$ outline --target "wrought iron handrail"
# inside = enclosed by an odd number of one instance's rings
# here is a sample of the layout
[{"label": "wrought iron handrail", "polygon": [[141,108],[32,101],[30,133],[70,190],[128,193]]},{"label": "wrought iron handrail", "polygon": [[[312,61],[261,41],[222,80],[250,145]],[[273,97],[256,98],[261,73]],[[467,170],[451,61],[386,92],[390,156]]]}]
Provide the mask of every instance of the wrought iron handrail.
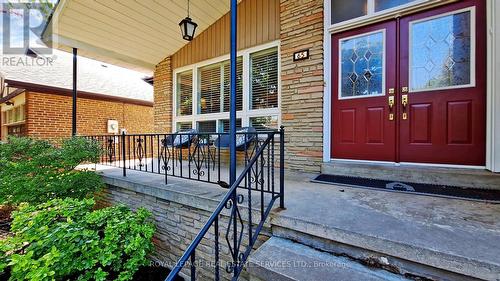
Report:
[{"label": "wrought iron handrail", "polygon": [[[100,143],[104,151],[99,164],[114,166],[123,169],[123,176],[127,176],[127,169],[151,173],[164,174],[166,184],[170,176],[217,184],[229,189],[200,231],[172,270],[166,280],[173,280],[186,264],[190,261],[191,280],[196,280],[196,275],[201,275],[207,280],[206,268],[197,274],[196,257],[196,249],[204,238],[213,240],[214,246],[211,254],[215,261],[211,267],[214,280],[229,279],[236,280],[243,269],[246,261],[254,245],[275,202],[279,199],[279,206],[284,209],[284,127],[279,130],[244,132],[237,132],[238,152],[238,161],[241,171],[235,182],[230,186],[225,182],[229,182],[229,166],[221,165],[222,151],[228,152],[222,141],[229,133],[199,133],[195,132],[166,134],[132,134],[85,136]],[[219,242],[221,234],[225,236],[225,245]],[[222,262],[226,262],[225,273],[220,270]],[[198,252],[198,256],[207,256],[206,251]],[[218,227],[228,219],[227,227]],[[213,227],[213,234],[208,235]],[[278,169],[279,177],[275,176]],[[276,156],[279,152],[279,162]],[[279,142],[275,141],[279,135]]]},{"label": "wrought iron handrail", "polygon": [[[264,209],[264,195],[263,188],[260,189],[261,209],[260,219],[256,227],[252,230],[253,226],[252,219],[252,187],[248,188],[247,209],[249,214],[248,218],[247,231],[249,239],[244,251],[240,251],[245,226],[238,205],[244,203],[244,196],[237,192],[245,180],[245,187],[254,173],[254,169],[259,166],[259,158],[261,167],[264,165],[263,159],[266,149],[274,139],[275,132],[270,133],[254,155],[248,162],[244,170],[230,188],[218,205],[205,224],[180,258],[166,279],[166,281],[173,281],[185,266],[189,263],[190,269],[190,280],[196,280],[196,249],[207,235],[212,227],[214,228],[214,248],[215,246],[214,280],[220,280],[220,257],[219,228],[219,218],[225,209],[230,209],[229,224],[226,231],[226,241],[228,244],[231,260],[226,267],[226,272],[232,275],[232,280],[237,280],[253,247],[276,200],[280,198],[280,207],[284,209],[284,154],[284,130],[282,126],[279,132],[280,138],[280,191],[276,195],[274,193]],[[264,183],[257,178],[252,181],[257,185],[263,186]],[[238,224],[240,228],[238,231]]]},{"label": "wrought iron handrail", "polygon": [[[217,184],[223,182],[229,182],[228,176],[223,167],[224,161],[228,162],[228,157],[229,148],[224,146],[219,140],[230,135],[226,133],[219,133],[180,132],[167,134],[136,134],[106,135],[89,135],[83,137],[95,140],[100,143],[103,151],[99,164],[122,168],[124,177],[128,170],[133,170],[164,175],[166,184],[169,177],[177,177]],[[237,136],[242,140],[238,152],[240,163],[246,164],[256,151],[263,141],[261,137],[280,132],[276,130],[268,130],[264,131],[237,132]],[[274,159],[274,151],[270,154]],[[265,191],[271,192],[271,188]]]}]

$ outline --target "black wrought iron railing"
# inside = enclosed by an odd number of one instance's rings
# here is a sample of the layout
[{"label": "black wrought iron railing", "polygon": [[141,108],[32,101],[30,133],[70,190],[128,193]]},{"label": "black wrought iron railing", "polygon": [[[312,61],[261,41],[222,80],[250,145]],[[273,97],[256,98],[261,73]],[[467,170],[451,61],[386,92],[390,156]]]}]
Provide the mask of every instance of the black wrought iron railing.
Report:
[{"label": "black wrought iron railing", "polygon": [[[99,142],[103,152],[98,164],[117,167],[123,169],[123,175],[126,176],[128,170],[132,170],[165,175],[165,184],[169,177],[177,177],[219,184],[229,182],[229,160],[228,133],[200,133],[192,132],[165,134],[132,134],[110,135],[92,135],[83,137]],[[282,130],[270,130],[268,131],[257,131],[237,132],[237,158],[238,170],[242,171],[252,157],[256,154],[257,150],[268,137],[272,136],[271,140],[264,153],[268,156],[267,162],[270,174],[266,178],[274,177],[279,164],[276,156],[279,145],[276,140]],[[266,187],[270,191],[275,189],[275,181],[265,180],[270,185]]]},{"label": "black wrought iron railing", "polygon": [[[269,214],[276,200],[280,199],[280,207],[284,209],[284,132],[282,127],[279,132],[269,133],[266,138],[255,147],[255,153],[247,161],[245,167],[200,231],[173,268],[166,280],[173,281],[184,268],[186,276],[193,280],[201,279],[206,280],[237,280],[243,270],[248,257],[254,246]],[[280,186],[279,190],[269,190],[269,186],[274,187],[274,174],[271,160],[274,156],[274,143],[275,135],[279,135],[279,180]],[[267,172],[267,181],[264,179]],[[201,251],[196,250],[201,246]]]},{"label": "black wrought iron railing", "polygon": [[237,180],[229,187],[229,164],[228,133],[198,133],[194,132],[171,134],[143,134],[104,136],[85,136],[100,143],[104,152],[99,163],[122,168],[125,177],[128,169],[152,173],[164,174],[166,184],[169,177],[177,177],[218,184],[229,189],[214,211],[173,268],[166,280],[174,280],[177,275],[187,276],[192,280],[237,280],[243,270],[249,254],[256,243],[267,218],[275,202],[279,199],[279,206],[284,209],[284,130],[282,126],[280,130],[243,132],[237,132]]}]

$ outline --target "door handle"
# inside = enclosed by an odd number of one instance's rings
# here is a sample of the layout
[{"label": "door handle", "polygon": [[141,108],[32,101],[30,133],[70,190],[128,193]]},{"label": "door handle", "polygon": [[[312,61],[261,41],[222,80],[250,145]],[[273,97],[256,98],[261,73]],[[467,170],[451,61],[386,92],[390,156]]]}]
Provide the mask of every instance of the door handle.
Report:
[{"label": "door handle", "polygon": [[403,112],[402,113],[402,118],[403,120],[407,120],[408,118],[407,110],[408,100],[408,96],[409,95],[405,94],[400,97],[402,98],[401,100]]},{"label": "door handle", "polygon": [[389,120],[392,121],[394,120],[394,115],[393,110],[395,102],[394,96],[389,96],[388,98],[389,114]]}]

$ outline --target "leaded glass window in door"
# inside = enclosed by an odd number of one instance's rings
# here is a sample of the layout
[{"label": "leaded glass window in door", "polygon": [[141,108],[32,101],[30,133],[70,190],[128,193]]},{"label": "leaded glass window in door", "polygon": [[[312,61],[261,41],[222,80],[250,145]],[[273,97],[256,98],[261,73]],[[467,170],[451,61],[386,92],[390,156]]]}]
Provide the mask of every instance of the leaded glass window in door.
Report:
[{"label": "leaded glass window in door", "polygon": [[375,32],[345,39],[340,41],[340,69],[339,73],[340,93],[340,98],[348,98],[379,95],[383,95],[384,91],[384,79],[385,57],[384,38],[385,36],[383,30]]},{"label": "leaded glass window in door", "polygon": [[471,61],[472,54],[471,25],[471,11],[467,11],[411,23],[410,28],[410,87],[412,91],[436,90],[436,89],[472,86],[473,82],[473,77]]}]

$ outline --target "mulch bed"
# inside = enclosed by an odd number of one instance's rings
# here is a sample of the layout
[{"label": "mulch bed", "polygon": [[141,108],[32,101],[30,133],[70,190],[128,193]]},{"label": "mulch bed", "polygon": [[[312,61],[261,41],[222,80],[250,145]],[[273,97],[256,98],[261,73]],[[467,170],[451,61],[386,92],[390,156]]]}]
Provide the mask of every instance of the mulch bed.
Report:
[{"label": "mulch bed", "polygon": [[0,240],[4,239],[9,236],[10,236],[10,224],[12,220],[11,217],[11,213],[14,209],[10,206],[1,205],[0,208]]}]

